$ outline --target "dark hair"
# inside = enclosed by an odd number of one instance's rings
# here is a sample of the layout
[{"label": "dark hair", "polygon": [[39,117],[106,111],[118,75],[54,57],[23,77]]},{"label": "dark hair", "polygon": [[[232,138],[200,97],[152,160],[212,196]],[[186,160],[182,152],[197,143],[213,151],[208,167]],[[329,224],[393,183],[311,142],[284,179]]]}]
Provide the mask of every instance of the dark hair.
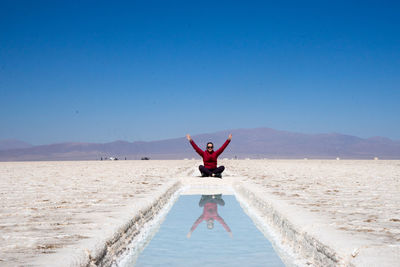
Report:
[{"label": "dark hair", "polygon": [[214,146],[212,142],[208,142],[206,146],[207,148],[210,143],[213,147]]}]

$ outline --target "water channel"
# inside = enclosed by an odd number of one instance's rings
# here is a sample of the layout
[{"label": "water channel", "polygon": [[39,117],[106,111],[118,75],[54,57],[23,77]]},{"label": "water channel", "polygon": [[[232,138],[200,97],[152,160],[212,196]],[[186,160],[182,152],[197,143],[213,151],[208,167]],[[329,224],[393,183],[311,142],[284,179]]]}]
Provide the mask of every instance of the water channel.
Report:
[{"label": "water channel", "polygon": [[123,261],[123,266],[245,266],[285,266],[274,250],[271,244],[257,228],[249,217],[243,211],[234,195],[214,194],[216,195],[181,195],[168,214],[155,235],[140,253],[128,255]]}]

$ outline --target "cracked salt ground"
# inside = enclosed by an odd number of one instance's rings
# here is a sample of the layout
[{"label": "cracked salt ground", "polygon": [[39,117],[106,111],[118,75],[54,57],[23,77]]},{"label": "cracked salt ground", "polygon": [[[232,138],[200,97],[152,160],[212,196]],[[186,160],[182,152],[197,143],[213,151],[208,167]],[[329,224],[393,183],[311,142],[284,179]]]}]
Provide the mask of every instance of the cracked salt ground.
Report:
[{"label": "cracked salt ground", "polygon": [[131,260],[125,259],[125,266],[285,266],[273,249],[270,243],[256,227],[250,218],[245,214],[233,195],[219,195],[182,195],[171,210],[155,236],[139,256],[131,255]]},{"label": "cracked salt ground", "polygon": [[[356,237],[368,239],[375,245],[384,245],[399,244],[400,238],[399,224],[400,220],[400,166],[397,161],[363,161],[352,160],[344,161],[310,160],[306,161],[302,160],[276,160],[272,161],[253,161],[249,164],[248,162],[238,161],[233,164],[226,164],[229,169],[245,177],[245,182],[254,182],[261,188],[294,206],[298,206],[330,221],[331,225]],[[251,168],[245,168],[250,164]]]},{"label": "cracked salt ground", "polygon": [[62,260],[67,262],[81,254],[88,247],[88,243],[95,243],[97,237],[113,231],[112,227],[125,221],[123,215],[134,217],[130,213],[137,204],[155,194],[156,190],[171,182],[169,177],[178,177],[193,169],[193,162],[157,161],[148,162],[140,161],[130,161],[108,162],[89,161],[71,162],[0,162],[0,266],[48,266],[53,259],[46,258],[53,255],[56,261],[60,261],[61,256],[66,258]]}]

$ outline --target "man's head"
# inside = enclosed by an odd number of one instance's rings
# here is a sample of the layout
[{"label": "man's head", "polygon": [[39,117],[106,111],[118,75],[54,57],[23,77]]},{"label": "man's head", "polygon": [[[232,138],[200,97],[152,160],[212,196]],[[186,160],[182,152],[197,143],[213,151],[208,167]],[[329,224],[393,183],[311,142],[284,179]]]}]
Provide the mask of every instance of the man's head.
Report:
[{"label": "man's head", "polygon": [[213,143],[212,142],[208,142],[206,147],[208,152],[214,151],[213,150]]}]

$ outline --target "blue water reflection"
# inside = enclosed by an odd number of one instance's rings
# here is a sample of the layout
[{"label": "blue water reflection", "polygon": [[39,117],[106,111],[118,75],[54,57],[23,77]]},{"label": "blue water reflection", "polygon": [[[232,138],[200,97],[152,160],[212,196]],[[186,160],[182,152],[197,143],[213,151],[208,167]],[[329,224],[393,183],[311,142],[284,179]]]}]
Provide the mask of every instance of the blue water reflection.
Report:
[{"label": "blue water reflection", "polygon": [[245,214],[233,195],[224,196],[220,195],[182,195],[171,210],[155,236],[137,259],[136,266],[263,266],[285,266],[273,249],[270,243],[255,226],[250,218]]},{"label": "blue water reflection", "polygon": [[232,238],[232,231],[222,218],[218,213],[218,205],[223,206],[226,204],[222,198],[222,193],[217,195],[202,195],[202,196],[199,202],[199,206],[203,208],[203,212],[200,216],[194,223],[187,235],[188,238],[190,238],[193,232],[200,223],[204,221],[206,222],[207,226],[210,230],[214,228],[214,221],[218,221],[229,234]]}]

